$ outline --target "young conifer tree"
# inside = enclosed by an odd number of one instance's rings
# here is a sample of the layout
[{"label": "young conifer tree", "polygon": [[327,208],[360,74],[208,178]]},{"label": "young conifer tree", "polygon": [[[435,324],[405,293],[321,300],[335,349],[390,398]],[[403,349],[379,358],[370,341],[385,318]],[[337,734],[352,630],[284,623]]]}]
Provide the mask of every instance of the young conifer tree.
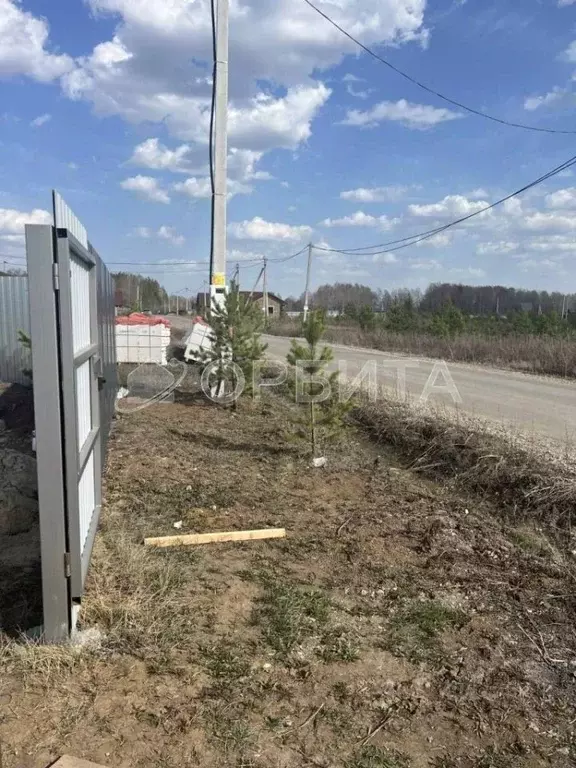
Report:
[{"label": "young conifer tree", "polygon": [[291,381],[291,386],[296,402],[302,406],[301,413],[296,419],[297,435],[308,440],[312,457],[316,459],[324,444],[339,435],[344,427],[344,417],[353,404],[340,398],[339,371],[329,372],[325,369],[333,359],[333,353],[330,347],[320,345],[325,329],[324,313],[314,310],[303,325],[303,334],[306,344],[301,344],[294,338],[291,343],[291,348],[287,356],[287,362],[295,368],[295,374]]},{"label": "young conifer tree", "polygon": [[[264,323],[262,310],[248,297],[241,294],[237,284],[232,283],[221,305],[211,306],[208,319],[211,329],[212,349],[205,352],[202,358],[204,364],[214,364],[211,378],[215,392],[226,395],[235,391],[239,378],[233,367],[228,363],[233,363],[241,369],[245,381],[243,390],[244,394],[251,392],[255,365],[263,356],[267,346],[260,341],[260,332]],[[235,407],[236,400],[223,397],[222,401]]]}]

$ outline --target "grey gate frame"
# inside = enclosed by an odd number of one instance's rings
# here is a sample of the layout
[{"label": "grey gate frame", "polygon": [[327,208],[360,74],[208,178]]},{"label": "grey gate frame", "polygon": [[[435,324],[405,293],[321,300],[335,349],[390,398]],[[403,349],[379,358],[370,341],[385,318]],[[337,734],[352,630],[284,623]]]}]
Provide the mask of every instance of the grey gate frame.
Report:
[{"label": "grey gate frame", "polygon": [[[38,477],[44,618],[44,640],[51,642],[65,640],[74,629],[88,569],[101,506],[101,482],[107,439],[113,414],[116,386],[112,280],[100,258],[88,242],[85,231],[69,209],[63,207],[69,223],[84,242],[67,229],[42,225],[26,226],[26,242],[28,262]],[[55,219],[58,224],[64,202],[55,195]]]}]

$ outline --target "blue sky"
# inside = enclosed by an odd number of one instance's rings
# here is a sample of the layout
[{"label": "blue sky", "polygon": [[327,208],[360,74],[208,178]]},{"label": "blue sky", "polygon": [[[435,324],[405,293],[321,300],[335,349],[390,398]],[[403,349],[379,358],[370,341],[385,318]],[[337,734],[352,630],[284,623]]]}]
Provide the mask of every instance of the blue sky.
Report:
[{"label": "blue sky", "polygon": [[[277,258],[298,252],[308,241],[333,248],[353,248],[396,239],[430,229],[481,208],[576,154],[576,135],[537,133],[499,125],[466,113],[419,89],[359,50],[301,0],[232,0],[230,38],[229,264],[240,263],[242,283],[250,288],[258,273],[255,257]],[[207,0],[95,0],[48,3],[44,0],[0,0],[0,262],[23,264],[23,223],[49,221],[50,189],[56,186],[85,224],[91,240],[113,269],[134,269],[157,277],[171,291],[198,291],[207,277],[210,207],[207,171],[207,134],[210,87],[210,20]],[[318,6],[361,40],[402,69],[454,99],[510,121],[576,132],[576,0],[318,0]],[[315,251],[312,284],[339,281],[362,282],[375,288],[424,287],[431,281],[491,283],[576,292],[576,175],[565,173],[499,209],[436,238],[389,255],[355,256]],[[270,289],[286,296],[303,290],[305,259],[304,255],[270,267]]]}]

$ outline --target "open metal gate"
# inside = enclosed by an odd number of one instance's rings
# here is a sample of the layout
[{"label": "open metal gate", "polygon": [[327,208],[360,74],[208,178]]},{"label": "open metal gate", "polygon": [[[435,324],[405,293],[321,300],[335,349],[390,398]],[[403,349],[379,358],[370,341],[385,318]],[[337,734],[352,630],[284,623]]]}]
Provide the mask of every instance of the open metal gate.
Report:
[{"label": "open metal gate", "polygon": [[33,225],[25,227],[29,281],[37,456],[44,613],[44,638],[50,642],[65,639],[74,628],[77,610],[83,593],[100,512],[102,474],[108,435],[113,415],[116,387],[114,331],[113,282],[103,262],[88,241],[86,231],[58,194],[54,193],[55,226]]}]

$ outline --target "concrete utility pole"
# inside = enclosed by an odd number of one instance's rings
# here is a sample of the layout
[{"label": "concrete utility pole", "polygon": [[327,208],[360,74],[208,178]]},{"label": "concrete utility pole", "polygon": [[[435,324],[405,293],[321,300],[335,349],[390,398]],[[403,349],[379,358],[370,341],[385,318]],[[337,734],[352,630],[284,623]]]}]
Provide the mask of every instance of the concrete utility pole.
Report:
[{"label": "concrete utility pole", "polygon": [[269,314],[268,301],[267,278],[267,261],[264,257],[263,278],[263,309],[265,317],[265,323],[267,323]]},{"label": "concrete utility pole", "polygon": [[311,269],[312,255],[313,245],[309,242],[308,249],[308,257],[306,277],[305,293],[304,298],[303,318],[304,322],[306,322],[309,310],[309,293],[310,279]]},{"label": "concrete utility pole", "polygon": [[214,208],[212,240],[213,244],[212,260],[210,267],[210,294],[212,303],[218,305],[223,303],[226,290],[226,248],[227,166],[227,123],[228,101],[228,48],[229,0],[216,0],[216,43],[215,94],[214,132],[213,141],[214,185],[213,204]]}]

